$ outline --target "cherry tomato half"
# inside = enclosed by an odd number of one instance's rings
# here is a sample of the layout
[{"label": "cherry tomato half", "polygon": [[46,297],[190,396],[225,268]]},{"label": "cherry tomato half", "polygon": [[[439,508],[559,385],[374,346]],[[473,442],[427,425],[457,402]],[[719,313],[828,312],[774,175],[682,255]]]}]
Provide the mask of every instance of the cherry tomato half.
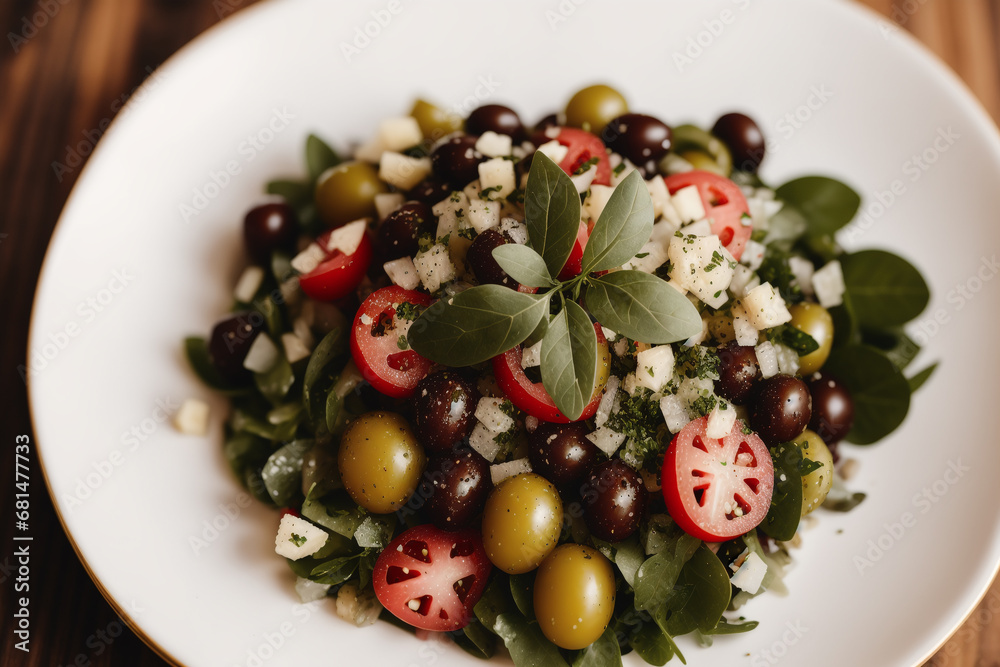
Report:
[{"label": "cherry tomato half", "polygon": [[[300,285],[306,296],[319,301],[336,301],[354,292],[364,277],[372,260],[373,248],[369,235],[365,233],[358,248],[349,256],[338,250],[328,254],[326,258],[316,269],[300,277]],[[316,243],[325,249],[332,230],[319,236]]]},{"label": "cherry tomato half", "polygon": [[581,222],[577,238],[569,256],[563,268],[557,278],[562,281],[571,279],[579,275],[582,269],[582,257],[590,235],[591,229],[586,222]]},{"label": "cherry tomato half", "polygon": [[774,482],[774,470],[771,456],[763,441],[755,433],[744,434],[744,424],[738,419],[729,434],[720,439],[709,438],[706,433],[708,418],[704,417],[691,422],[680,431],[667,449],[662,471],[663,494],[669,514],[685,532],[701,540],[712,542],[729,540],[749,532],[765,519],[770,506]]},{"label": "cherry tomato half", "polygon": [[351,351],[355,363],[364,378],[378,391],[393,398],[404,398],[411,395],[419,381],[426,376],[431,366],[431,362],[406,346],[400,338],[408,328],[409,322],[396,317],[396,308],[403,302],[425,307],[430,305],[430,296],[396,286],[391,286],[374,291],[361,305],[354,320],[350,342]]},{"label": "cherry tomato half", "polygon": [[671,195],[683,188],[694,185],[698,188],[707,217],[711,222],[712,233],[718,236],[721,242],[738,262],[746,245],[752,234],[752,226],[743,224],[743,216],[750,213],[747,203],[740,188],[731,180],[707,171],[696,170],[672,175],[665,178],[665,183]]},{"label": "cherry tomato half", "polygon": [[483,594],[492,567],[483,547],[479,530],[472,529],[448,533],[429,524],[408,529],[389,544],[377,560],[372,576],[375,594],[383,606],[398,618],[415,627],[438,632],[453,631],[465,627],[473,617],[473,608]]},{"label": "cherry tomato half", "polygon": [[[500,388],[516,407],[543,421],[559,423],[567,423],[571,421],[561,413],[541,382],[533,382],[527,376],[521,364],[522,356],[522,348],[518,346],[493,358],[493,368],[495,377]],[[593,397],[577,421],[589,419],[595,414],[603,394],[603,390],[608,378],[610,358],[607,347],[607,340],[602,331],[600,325],[594,324],[598,342],[599,365]]]},{"label": "cherry tomato half", "polygon": [[598,158],[595,177],[592,183],[602,185],[611,185],[611,169],[610,160],[604,142],[597,136],[582,129],[563,127],[556,138],[558,142],[569,149],[567,155],[559,165],[568,175],[572,176],[576,170],[593,158]]}]

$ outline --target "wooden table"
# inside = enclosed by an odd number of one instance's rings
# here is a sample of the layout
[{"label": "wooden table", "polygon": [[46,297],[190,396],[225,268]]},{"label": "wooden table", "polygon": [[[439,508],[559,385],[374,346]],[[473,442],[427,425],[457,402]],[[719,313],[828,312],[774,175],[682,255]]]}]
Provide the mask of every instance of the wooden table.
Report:
[{"label": "wooden table", "polygon": [[[189,40],[251,0],[50,0],[6,0],[0,8],[4,33],[25,34],[26,40],[0,46],[0,219],[0,321],[5,325],[0,358],[0,392],[4,407],[0,427],[0,440],[6,452],[18,434],[31,434],[24,384],[15,369],[23,363],[34,285],[53,226],[79,172],[79,166],[56,179],[51,163],[65,160],[67,146],[92,137],[148,73]],[[32,594],[33,641],[30,656],[15,649],[10,615],[13,586],[10,555],[13,527],[10,490],[0,500],[4,549],[0,556],[0,581],[3,593],[1,666],[112,665],[149,666],[165,664],[119,621],[79,563],[56,518],[38,470],[34,468],[32,518],[36,548],[45,555],[35,561]],[[915,34],[964,78],[995,119],[1000,118],[1000,0],[863,0],[868,5]],[[928,665],[955,667],[1000,664],[1000,582],[959,632]],[[11,457],[4,455],[3,467],[8,471]],[[38,15],[47,5],[52,16]]]}]

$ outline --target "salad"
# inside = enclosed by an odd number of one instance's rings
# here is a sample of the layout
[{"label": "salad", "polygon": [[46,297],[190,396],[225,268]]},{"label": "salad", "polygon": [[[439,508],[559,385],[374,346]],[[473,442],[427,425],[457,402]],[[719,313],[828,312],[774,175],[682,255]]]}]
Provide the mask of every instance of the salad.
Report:
[{"label": "salad", "polygon": [[223,448],[234,473],[256,498],[280,510],[274,550],[289,563],[302,601],[333,597],[337,614],[363,627],[380,618],[405,628],[446,633],[462,648],[483,659],[505,645],[516,665],[614,665],[632,651],[654,666],[684,659],[673,638],[691,633],[706,647],[717,636],[753,630],[743,605],[766,591],[785,593],[783,574],[813,512],[849,511],[865,498],[846,485],[857,462],[839,456],[838,443],[874,444],[900,426],[914,393],[935,369],[906,374],[919,349],[902,328],[925,308],[930,294],[920,273],[904,259],[883,250],[843,251],[834,236],[858,212],[860,197],[835,179],[809,175],[772,188],[757,175],[767,147],[759,125],[743,113],[726,113],[708,130],[630,111],[621,93],[598,84],[576,92],[564,110],[530,128],[508,107],[489,103],[461,118],[418,100],[409,115],[381,121],[377,135],[345,159],[314,135],[306,143],[307,179],[270,182],[272,200],[248,211],[242,228],[249,264],[235,287],[233,311],[204,337],[184,341],[191,365],[206,384],[231,398]]}]

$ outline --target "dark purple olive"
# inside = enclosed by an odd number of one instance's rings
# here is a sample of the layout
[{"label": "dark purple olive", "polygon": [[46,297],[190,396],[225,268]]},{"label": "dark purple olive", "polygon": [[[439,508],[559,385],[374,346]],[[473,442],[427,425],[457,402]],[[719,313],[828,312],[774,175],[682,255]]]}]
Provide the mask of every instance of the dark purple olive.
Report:
[{"label": "dark purple olive", "polygon": [[466,259],[479,283],[484,284],[495,284],[517,289],[518,283],[503,270],[492,255],[492,251],[496,248],[511,242],[503,233],[496,229],[489,229],[477,236],[469,248]]},{"label": "dark purple olive", "polygon": [[223,380],[232,384],[241,384],[249,381],[252,375],[243,365],[252,344],[264,328],[265,321],[262,315],[254,310],[235,315],[216,324],[212,331],[208,345],[209,358]]},{"label": "dark purple olive", "polygon": [[424,477],[430,482],[430,494],[424,506],[428,519],[438,527],[446,530],[459,529],[471,523],[482,510],[493,487],[488,462],[476,452],[468,448],[460,448],[450,454],[440,456],[431,460]]},{"label": "dark purple olive", "polygon": [[637,165],[659,160],[670,150],[672,139],[672,132],[669,126],[658,119],[647,115],[630,113],[614,118],[604,129],[601,136],[607,146]]},{"label": "dark purple olive", "polygon": [[270,203],[255,207],[246,214],[244,222],[244,240],[249,255],[256,264],[267,265],[270,261],[272,253],[276,250],[293,250],[298,236],[298,223],[294,210],[287,203]]},{"label": "dark purple olive", "polygon": [[829,374],[817,373],[811,378],[808,386],[812,397],[812,416],[808,427],[815,432],[829,445],[837,442],[844,438],[853,426],[855,410],[853,400],[849,391],[843,383]]},{"label": "dark purple olive", "polygon": [[600,450],[589,440],[585,437],[590,431],[585,424],[578,422],[563,424],[541,422],[529,437],[529,459],[532,465],[533,471],[541,475],[558,487],[564,487],[580,481],[598,461]]},{"label": "dark purple olive", "polygon": [[785,375],[777,375],[759,382],[750,417],[751,426],[768,446],[789,442],[800,435],[809,423],[812,412],[809,389],[803,381],[793,376]]},{"label": "dark purple olive", "polygon": [[465,123],[465,133],[478,136],[488,131],[510,136],[518,143],[524,140],[525,132],[523,125],[517,113],[508,107],[495,104],[490,104],[479,107],[471,112]]},{"label": "dark purple olive", "polygon": [[537,123],[533,129],[533,133],[543,133],[548,129],[552,127],[557,127],[563,125],[560,121],[559,114],[553,113],[544,117]]},{"label": "dark purple olive", "polygon": [[378,238],[385,260],[391,260],[406,256],[413,256],[419,251],[419,245],[418,240],[421,234],[426,232],[435,233],[433,226],[435,219],[429,206],[423,202],[415,201],[409,201],[388,215],[379,228],[378,233]]},{"label": "dark purple olive", "polygon": [[638,529],[648,503],[648,493],[639,474],[631,467],[619,459],[613,459],[598,465],[591,471],[581,489],[584,506],[584,519],[592,535],[605,541],[616,542],[626,539]]},{"label": "dark purple olive", "polygon": [[414,415],[414,429],[418,439],[428,452],[442,452],[450,450],[467,436],[474,425],[474,414],[479,397],[478,393],[473,384],[455,372],[446,370],[434,373],[421,380],[417,386],[413,397]]},{"label": "dark purple olive", "polygon": [[435,148],[431,156],[434,173],[454,188],[460,189],[469,183],[479,178],[478,165],[484,160],[484,156],[475,149],[476,137],[467,135],[459,135],[446,140]]},{"label": "dark purple olive", "polygon": [[438,178],[431,177],[422,181],[408,193],[408,198],[432,206],[447,198],[453,190],[449,184]]},{"label": "dark purple olive", "polygon": [[741,346],[732,341],[719,348],[717,352],[720,360],[719,369],[719,379],[715,381],[715,391],[719,395],[735,404],[744,404],[748,402],[761,375],[754,347],[750,346]]},{"label": "dark purple olive", "polygon": [[711,132],[727,146],[731,154],[734,167],[738,170],[751,173],[756,173],[765,155],[765,139],[759,127],[753,119],[741,113],[729,113],[720,117]]}]

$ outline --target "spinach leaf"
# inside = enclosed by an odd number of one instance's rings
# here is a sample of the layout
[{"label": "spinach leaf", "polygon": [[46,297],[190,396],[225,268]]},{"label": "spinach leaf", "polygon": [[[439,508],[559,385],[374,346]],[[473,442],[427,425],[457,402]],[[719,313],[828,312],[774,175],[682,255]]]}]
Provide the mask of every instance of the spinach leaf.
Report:
[{"label": "spinach leaf", "polygon": [[355,555],[336,558],[317,565],[310,573],[308,577],[311,580],[321,584],[338,585],[350,579],[358,569],[360,553]]},{"label": "spinach leaf", "polygon": [[495,632],[504,642],[516,667],[568,667],[558,648],[546,638],[537,623],[530,623],[517,612],[510,612],[499,615],[494,625]]},{"label": "spinach leaf", "polygon": [[693,555],[701,543],[698,539],[682,533],[672,544],[643,562],[636,574],[634,588],[636,609],[652,612],[663,605],[672,593],[683,566]]},{"label": "spinach leaf", "polygon": [[634,626],[628,635],[630,644],[637,654],[648,664],[660,667],[670,661],[674,657],[673,644],[670,638],[665,635],[660,627],[650,618],[646,615],[644,620]]},{"label": "spinach leaf", "polygon": [[294,371],[284,355],[279,353],[278,358],[272,367],[263,373],[254,373],[255,384],[262,395],[275,406],[282,403],[295,381]]},{"label": "spinach leaf", "polygon": [[529,620],[534,620],[533,597],[535,573],[531,572],[525,574],[509,575],[511,596],[518,610]]},{"label": "spinach leaf", "polygon": [[906,379],[887,357],[873,348],[861,345],[847,345],[833,351],[824,368],[844,382],[851,393],[855,407],[855,423],[846,440],[858,444],[870,444],[882,439],[898,427],[906,417],[910,402],[910,388]]},{"label": "spinach leaf", "polygon": [[632,259],[649,240],[655,216],[649,191],[638,171],[633,171],[615,188],[592,231],[582,256],[582,273],[613,269]]},{"label": "spinach leaf", "polygon": [[495,654],[497,636],[486,629],[477,619],[473,618],[471,622],[462,630],[448,633],[449,637],[461,648],[475,657],[485,660],[489,659]]},{"label": "spinach leaf", "polygon": [[353,502],[346,493],[340,492],[331,493],[321,499],[314,497],[311,489],[304,502],[301,510],[302,516],[342,536],[353,539],[355,532],[364,520],[366,513]]},{"label": "spinach leaf", "polygon": [[752,631],[759,625],[759,621],[747,621],[736,623],[732,623],[723,617],[712,631],[701,631],[708,635],[723,635],[740,634]]},{"label": "spinach leaf", "polygon": [[803,460],[802,451],[798,444],[792,442],[775,446],[771,448],[775,476],[771,505],[767,515],[760,525],[761,530],[776,540],[785,541],[793,538],[800,524],[803,493],[801,465]]},{"label": "spinach leaf", "polygon": [[832,234],[850,222],[856,214],[861,204],[861,198],[854,190],[837,180],[820,176],[809,176],[795,179],[784,184],[776,190],[777,198],[801,214],[808,223],[805,233],[810,236]]},{"label": "spinach leaf", "polygon": [[189,337],[184,339],[185,355],[193,371],[203,383],[212,389],[226,395],[233,396],[244,395],[251,391],[251,387],[230,385],[223,380],[210,360],[207,339],[199,337]]},{"label": "spinach leaf", "polygon": [[597,340],[594,327],[585,311],[573,301],[566,301],[562,310],[553,318],[543,339],[541,353],[541,371],[544,386],[559,410],[571,420],[579,419],[594,392],[597,360]]},{"label": "spinach leaf", "polygon": [[314,444],[314,440],[300,439],[291,442],[274,452],[268,459],[261,472],[261,476],[273,503],[279,507],[288,506],[296,496],[301,497],[303,456]]},{"label": "spinach leaf", "polygon": [[347,353],[347,338],[345,332],[339,328],[335,328],[325,335],[311,354],[305,371],[303,383],[303,401],[310,419],[315,423],[325,420],[326,396],[327,392],[334,382],[338,374],[337,370],[341,357]]},{"label": "spinach leaf", "polygon": [[310,179],[314,182],[328,169],[341,163],[341,159],[334,150],[321,139],[315,135],[311,134],[307,137],[306,146],[306,162],[309,173]]},{"label": "spinach leaf", "polygon": [[575,186],[567,174],[555,162],[539,151],[533,157],[527,181],[524,201],[525,209],[525,220],[531,245],[545,261],[549,275],[555,276],[559,274],[571,252],[579,232],[580,222],[580,198]]},{"label": "spinach leaf", "polygon": [[592,314],[605,326],[631,339],[651,344],[663,344],[685,340],[699,333],[702,328],[701,317],[696,307],[684,296],[661,279],[643,272],[631,270],[622,270],[589,280],[585,295],[586,305]]},{"label": "spinach leaf", "polygon": [[922,387],[925,382],[931,377],[936,370],[939,364],[936,362],[916,374],[907,380],[910,388],[911,394],[915,392]]},{"label": "spinach leaf", "polygon": [[918,316],[927,306],[930,296],[928,286],[919,271],[905,259],[886,251],[878,250],[866,250],[842,256],[840,260],[847,292],[850,296],[853,312],[861,327],[874,328],[900,326]]},{"label": "spinach leaf", "polygon": [[683,568],[678,579],[678,586],[691,586],[692,592],[686,604],[671,613],[667,621],[667,631],[674,636],[679,636],[697,629],[705,633],[713,631],[719,623],[723,613],[729,605],[732,587],[726,568],[721,561],[706,545],[702,544]]},{"label": "spinach leaf", "polygon": [[862,343],[876,348],[880,351],[901,371],[905,370],[920,351],[921,347],[901,329],[896,328],[876,331],[866,330],[862,332]]},{"label": "spinach leaf", "polygon": [[602,635],[593,643],[580,651],[572,663],[572,667],[620,667],[622,663],[621,651],[614,628],[609,624]]}]

